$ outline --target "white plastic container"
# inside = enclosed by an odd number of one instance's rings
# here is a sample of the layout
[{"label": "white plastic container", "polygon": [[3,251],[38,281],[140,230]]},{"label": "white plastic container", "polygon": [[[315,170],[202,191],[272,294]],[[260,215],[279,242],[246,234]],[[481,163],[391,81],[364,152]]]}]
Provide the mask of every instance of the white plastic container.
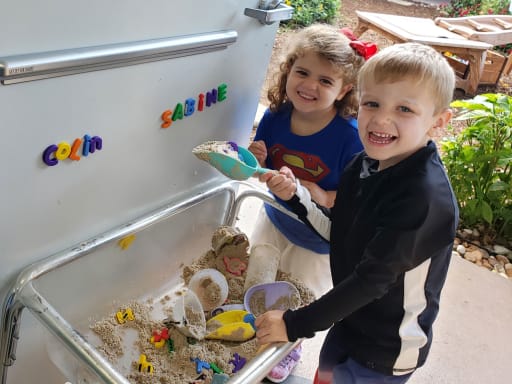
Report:
[{"label": "white plastic container", "polygon": [[199,299],[195,293],[191,290],[183,287],[183,292],[176,302],[175,306],[173,308],[173,312],[170,318],[173,324],[179,331],[185,335],[201,340],[203,339],[206,333],[206,321],[203,308]]},{"label": "white plastic container", "polygon": [[203,269],[194,274],[189,282],[188,286],[198,297],[205,311],[209,311],[224,304],[227,298],[229,289],[227,281],[224,275],[216,269]]},{"label": "white plastic container", "polygon": [[262,244],[257,244],[251,247],[246,277],[244,285],[244,293],[252,286],[265,283],[270,283],[275,281],[280,261],[280,251],[273,245],[269,243],[260,243]]}]

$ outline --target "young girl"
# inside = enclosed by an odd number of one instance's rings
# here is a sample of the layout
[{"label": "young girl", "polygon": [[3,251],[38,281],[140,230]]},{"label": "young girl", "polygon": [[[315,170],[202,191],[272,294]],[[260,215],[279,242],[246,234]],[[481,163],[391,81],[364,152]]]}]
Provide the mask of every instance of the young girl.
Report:
[{"label": "young girl", "polygon": [[[309,191],[313,200],[320,206],[327,208],[333,207],[341,172],[354,155],[362,150],[353,114],[358,110],[354,95],[358,71],[365,60],[365,44],[358,41],[352,41],[336,28],[329,25],[314,25],[298,31],[276,77],[276,82],[268,91],[270,106],[259,123],[255,137],[249,148],[263,167],[279,170],[283,165],[291,169]],[[280,269],[303,281],[318,297],[328,291],[332,286],[329,262],[329,244],[310,228],[269,205],[264,205],[265,213],[260,214],[251,237],[251,244],[271,243],[281,251]],[[300,358],[301,350],[300,345],[266,376],[272,382],[281,382],[287,377]],[[375,45],[370,45],[367,51],[376,50]],[[276,197],[278,201],[288,208],[285,202]]]}]

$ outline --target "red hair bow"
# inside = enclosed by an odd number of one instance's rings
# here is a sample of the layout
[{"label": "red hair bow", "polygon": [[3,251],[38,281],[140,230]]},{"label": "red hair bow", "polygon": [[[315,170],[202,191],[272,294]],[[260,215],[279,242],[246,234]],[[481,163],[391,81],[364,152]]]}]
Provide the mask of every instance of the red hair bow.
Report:
[{"label": "red hair bow", "polygon": [[366,60],[373,56],[378,50],[376,44],[369,42],[365,42],[359,41],[352,31],[348,28],[342,28],[340,31],[347,37],[351,40],[349,45],[361,56]]},{"label": "red hair bow", "polygon": [[377,51],[377,46],[373,43],[357,41],[353,41],[349,43],[351,47],[356,50],[356,52],[366,60],[367,60],[374,55]]}]

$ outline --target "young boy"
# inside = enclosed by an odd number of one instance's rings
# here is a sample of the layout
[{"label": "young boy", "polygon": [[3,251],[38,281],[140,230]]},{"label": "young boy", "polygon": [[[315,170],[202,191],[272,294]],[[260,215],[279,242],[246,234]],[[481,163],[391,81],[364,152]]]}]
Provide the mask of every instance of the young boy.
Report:
[{"label": "young boy", "polygon": [[311,304],[293,311],[269,311],[256,319],[257,337],[261,344],[314,336],[314,332],[330,328],[321,350],[315,383],[359,384],[380,383],[405,383],[415,369],[424,364],[432,341],[432,325],[438,312],[440,293],[445,281],[458,219],[457,203],[434,143],[430,139],[431,131],[446,126],[452,115],[449,105],[452,98],[455,80],[453,71],[443,57],[430,47],[414,43],[404,43],[385,48],[366,62],[359,73],[359,133],[364,149],[344,170],[330,219],[314,205],[306,188],[302,187],[289,169],[283,167],[278,175],[267,173],[260,177],[274,194],[286,201],[306,224],[313,228],[331,244],[330,261],[334,288]]}]

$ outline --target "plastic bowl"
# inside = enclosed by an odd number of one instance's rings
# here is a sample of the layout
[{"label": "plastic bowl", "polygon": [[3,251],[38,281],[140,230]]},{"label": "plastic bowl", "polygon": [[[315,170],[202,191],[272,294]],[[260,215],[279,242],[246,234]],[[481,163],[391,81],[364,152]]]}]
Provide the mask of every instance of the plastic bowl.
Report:
[{"label": "plastic bowl", "polygon": [[257,317],[267,311],[276,309],[280,310],[295,309],[301,305],[301,301],[299,292],[293,284],[285,281],[279,281],[275,282],[255,285],[248,289],[244,296],[244,306],[246,310],[252,313]]},{"label": "plastic bowl", "polygon": [[192,277],[188,285],[188,286],[198,297],[205,311],[209,311],[224,304],[228,296],[228,292],[229,290],[227,281],[224,275],[216,269],[204,269],[195,273]]}]

